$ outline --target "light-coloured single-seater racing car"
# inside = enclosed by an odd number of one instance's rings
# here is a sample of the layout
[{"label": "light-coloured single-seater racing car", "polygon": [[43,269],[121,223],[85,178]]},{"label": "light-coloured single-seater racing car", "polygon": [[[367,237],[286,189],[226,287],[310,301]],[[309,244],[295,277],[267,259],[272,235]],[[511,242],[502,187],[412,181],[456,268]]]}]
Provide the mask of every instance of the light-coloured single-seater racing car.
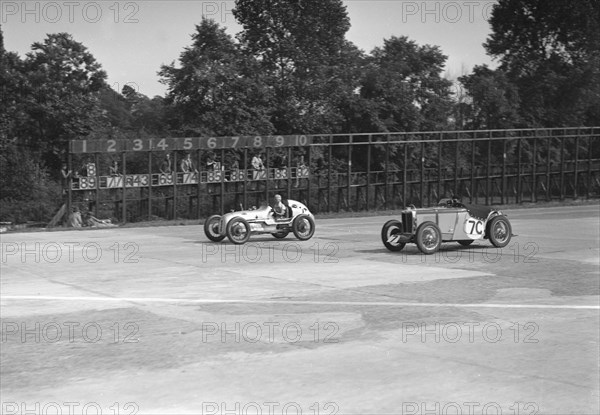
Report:
[{"label": "light-coloured single-seater racing car", "polygon": [[294,200],[288,200],[284,202],[287,211],[282,215],[276,215],[274,211],[269,205],[265,204],[256,209],[238,211],[227,213],[222,216],[218,215],[210,216],[204,224],[204,232],[211,241],[220,242],[226,237],[234,244],[245,244],[253,234],[271,234],[277,239],[285,238],[291,231],[298,240],[308,240],[314,235],[315,229],[314,216],[304,204]]}]

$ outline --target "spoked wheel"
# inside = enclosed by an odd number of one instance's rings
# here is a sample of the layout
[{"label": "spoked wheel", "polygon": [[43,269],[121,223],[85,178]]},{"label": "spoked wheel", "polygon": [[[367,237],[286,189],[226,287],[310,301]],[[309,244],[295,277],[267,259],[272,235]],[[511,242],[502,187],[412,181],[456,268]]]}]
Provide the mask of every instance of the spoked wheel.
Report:
[{"label": "spoked wheel", "polygon": [[311,238],[314,234],[315,230],[315,225],[314,221],[310,216],[302,214],[295,218],[292,224],[292,229],[295,236],[297,238],[300,240],[307,240]]},{"label": "spoked wheel", "polygon": [[233,219],[228,223],[227,228],[227,236],[230,241],[235,244],[242,244],[246,243],[249,239],[251,234],[250,226],[248,222],[244,219],[238,217]]},{"label": "spoked wheel", "polygon": [[225,235],[221,235],[220,228],[221,216],[217,215],[213,215],[206,220],[204,224],[204,230],[205,234],[211,241],[218,242],[222,241],[225,237]]},{"label": "spoked wheel", "polygon": [[458,243],[463,246],[467,246],[471,245],[474,241],[475,240],[459,240]]},{"label": "spoked wheel", "polygon": [[489,224],[488,232],[488,236],[491,243],[496,247],[500,248],[506,246],[510,242],[512,231],[510,223],[506,217],[502,215],[493,217]]},{"label": "spoked wheel", "polygon": [[439,228],[435,223],[429,221],[421,224],[418,228],[416,234],[416,243],[421,252],[428,255],[432,254],[439,250],[442,240],[441,232]]},{"label": "spoked wheel", "polygon": [[395,252],[400,251],[404,248],[406,244],[404,242],[400,242],[400,240],[402,229],[402,223],[397,220],[391,220],[386,222],[382,228],[381,234],[381,238],[384,245],[388,250]]},{"label": "spoked wheel", "polygon": [[289,231],[279,231],[281,232],[272,233],[273,236],[278,239],[282,239],[289,235]]}]

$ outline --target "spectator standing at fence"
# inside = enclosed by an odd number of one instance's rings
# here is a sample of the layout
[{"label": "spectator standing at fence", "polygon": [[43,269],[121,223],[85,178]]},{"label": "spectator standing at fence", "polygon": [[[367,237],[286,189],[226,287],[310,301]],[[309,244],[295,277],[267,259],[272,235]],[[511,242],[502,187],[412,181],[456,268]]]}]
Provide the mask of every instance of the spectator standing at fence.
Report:
[{"label": "spectator standing at fence", "polygon": [[252,166],[254,170],[254,179],[256,180],[260,178],[261,173],[264,169],[264,167],[262,159],[260,155],[260,153],[256,152],[251,161]]},{"label": "spectator standing at fence", "polygon": [[119,170],[118,160],[114,159],[112,164],[109,168],[109,175],[115,177],[120,175]]},{"label": "spectator standing at fence", "polygon": [[160,168],[159,166],[160,173],[164,174],[168,174],[172,173],[172,168],[170,155],[168,152],[165,156],[165,157],[161,163]]},{"label": "spectator standing at fence", "polygon": [[70,186],[70,180],[72,175],[72,171],[68,169],[67,163],[63,163],[61,169],[61,179],[63,196],[66,195]]},{"label": "spectator standing at fence", "polygon": [[187,173],[191,173],[195,172],[195,173],[199,172],[194,168],[193,162],[191,158],[191,154],[188,153],[185,158],[181,161],[180,166],[182,172]]},{"label": "spectator standing at fence", "polygon": [[260,155],[261,154],[257,152],[253,157],[251,163],[255,171],[260,171],[264,169],[264,167],[262,159]]},{"label": "spectator standing at fence", "polygon": [[295,187],[299,187],[300,181],[300,176],[305,168],[306,167],[303,154],[300,154],[297,159],[296,168],[296,180]]}]

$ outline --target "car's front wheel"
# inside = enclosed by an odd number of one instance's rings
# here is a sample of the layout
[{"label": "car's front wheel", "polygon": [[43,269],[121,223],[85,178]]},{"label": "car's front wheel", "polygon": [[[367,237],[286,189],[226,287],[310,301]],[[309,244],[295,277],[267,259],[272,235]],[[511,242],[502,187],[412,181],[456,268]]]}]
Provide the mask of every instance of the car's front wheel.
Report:
[{"label": "car's front wheel", "polygon": [[219,242],[223,240],[226,236],[221,234],[220,224],[221,220],[221,216],[217,215],[213,215],[206,220],[204,224],[204,232],[208,239],[214,242]]},{"label": "car's front wheel", "polygon": [[500,215],[492,218],[489,223],[488,228],[488,236],[491,243],[497,248],[501,248],[507,245],[510,241],[512,235],[512,231],[509,219],[502,215]]},{"label": "car's front wheel", "polygon": [[251,233],[250,224],[243,218],[239,217],[231,220],[227,225],[227,229],[226,233],[228,238],[232,243],[237,244],[244,244],[249,240]]},{"label": "car's front wheel", "polygon": [[292,230],[296,238],[300,240],[307,240],[311,238],[314,234],[315,230],[315,225],[314,221],[311,216],[306,215],[302,214],[297,216],[294,220],[292,224]]},{"label": "car's front wheel", "polygon": [[384,245],[388,250],[395,252],[400,251],[404,248],[406,244],[404,242],[400,242],[400,240],[402,229],[402,223],[397,220],[390,220],[384,224],[381,231],[381,238]]},{"label": "car's front wheel", "polygon": [[441,247],[442,237],[441,232],[439,228],[434,222],[429,221],[423,223],[417,228],[416,237],[416,243],[420,251],[425,254],[429,255],[434,253],[439,250],[440,245]]}]

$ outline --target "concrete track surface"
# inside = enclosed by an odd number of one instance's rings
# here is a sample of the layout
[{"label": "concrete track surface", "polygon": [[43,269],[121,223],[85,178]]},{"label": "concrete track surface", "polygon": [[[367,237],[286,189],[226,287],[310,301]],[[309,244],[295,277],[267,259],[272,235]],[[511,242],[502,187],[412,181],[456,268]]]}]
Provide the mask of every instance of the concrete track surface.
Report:
[{"label": "concrete track surface", "polygon": [[255,237],[245,246],[208,242],[200,226],[174,226],[12,234],[2,234],[1,311],[2,324],[0,389],[3,413],[90,414],[233,414],[599,414],[599,205],[507,210],[516,237],[503,249],[494,249],[487,240],[466,247],[446,242],[438,255],[422,256],[413,244],[400,253],[387,252],[380,240],[381,225],[393,216],[317,219],[317,233],[308,241]]}]

